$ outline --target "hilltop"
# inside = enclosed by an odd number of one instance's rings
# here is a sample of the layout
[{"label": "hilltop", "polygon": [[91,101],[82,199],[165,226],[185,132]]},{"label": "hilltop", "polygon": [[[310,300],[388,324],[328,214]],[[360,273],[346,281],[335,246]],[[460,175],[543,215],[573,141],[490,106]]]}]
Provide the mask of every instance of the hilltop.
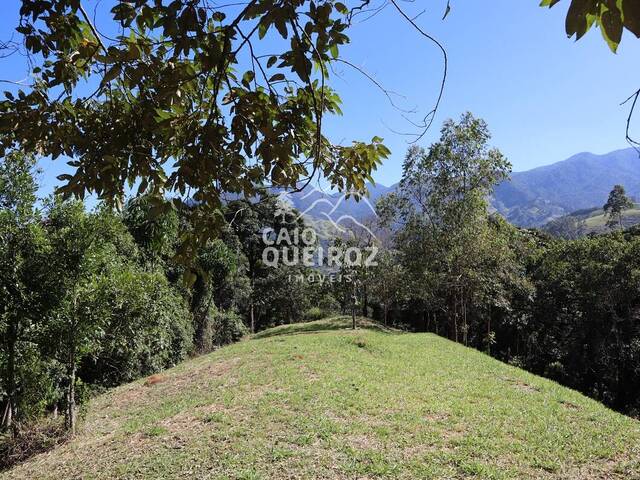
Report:
[{"label": "hilltop", "polygon": [[142,380],[116,388],[90,401],[77,438],[0,475],[0,479],[61,478],[238,478],[248,479],[319,478],[337,479],[352,478],[640,478],[640,422],[612,411],[574,391],[495,360],[483,354],[431,334],[411,334],[387,330],[369,323],[355,331],[348,330],[349,319],[341,318],[275,328],[205,356],[195,358],[163,373],[156,384]]}]

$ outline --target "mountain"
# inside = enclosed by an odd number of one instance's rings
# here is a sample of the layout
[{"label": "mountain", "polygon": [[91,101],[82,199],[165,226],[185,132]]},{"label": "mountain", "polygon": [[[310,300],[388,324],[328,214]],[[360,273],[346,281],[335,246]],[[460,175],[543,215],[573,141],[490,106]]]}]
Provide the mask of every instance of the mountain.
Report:
[{"label": "mountain", "polygon": [[85,406],[81,427],[73,439],[0,474],[1,479],[306,479],[618,479],[639,478],[640,422],[611,410],[573,390],[498,361],[482,353],[432,334],[392,331],[361,319],[357,330],[349,330],[350,318],[338,317],[315,322],[286,325],[269,330],[204,356],[193,358],[157,376],[154,382],[139,380],[91,398]]},{"label": "mountain", "polygon": [[[513,224],[525,227],[541,226],[556,218],[568,215],[578,210],[599,207],[605,203],[614,184],[623,184],[629,196],[640,198],[640,155],[634,148],[628,148],[601,155],[589,153],[580,153],[560,162],[526,171],[512,173],[511,178],[498,185],[491,199],[491,207]],[[369,197],[358,201],[353,198],[345,199],[342,194],[326,192],[310,187],[289,197],[294,207],[311,218],[325,221],[329,215],[334,220],[344,216],[363,219],[374,214],[373,208],[380,197],[394,191],[398,184],[389,187],[369,184]]]},{"label": "mountain", "polygon": [[585,209],[603,205],[606,201],[609,193],[615,184],[622,184],[631,197],[640,197],[640,157],[636,149],[630,148],[599,155],[588,153],[580,153],[560,162],[526,171],[513,173],[510,180],[502,183],[495,190],[492,203],[495,209],[511,222],[520,226],[540,226],[553,219],[581,209]]}]

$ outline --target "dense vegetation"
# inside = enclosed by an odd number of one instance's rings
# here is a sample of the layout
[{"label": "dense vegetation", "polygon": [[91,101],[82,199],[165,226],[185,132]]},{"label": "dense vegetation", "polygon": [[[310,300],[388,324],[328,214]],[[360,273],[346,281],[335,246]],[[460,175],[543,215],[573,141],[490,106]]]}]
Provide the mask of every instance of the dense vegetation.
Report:
[{"label": "dense vegetation", "polygon": [[255,204],[243,201],[230,202],[225,208],[228,223],[221,238],[200,245],[189,268],[175,261],[180,235],[191,228],[187,215],[154,210],[154,203],[143,197],[128,202],[120,214],[100,203],[91,212],[79,201],[64,201],[57,197],[37,200],[34,158],[13,152],[0,162],[0,293],[0,397],[3,427],[17,432],[19,424],[49,412],[64,411],[68,430],[75,429],[77,405],[93,391],[116,385],[173,366],[191,354],[202,353],[237,340],[248,331],[300,319],[313,303],[331,309],[333,304],[318,287],[304,285],[292,292],[287,276],[305,272],[294,266],[286,271],[265,268],[261,261],[261,229],[268,226],[278,232],[278,218],[273,216],[274,200],[270,198]]},{"label": "dense vegetation", "polygon": [[[412,147],[407,154],[400,189],[377,202],[378,217],[365,222],[371,229],[353,225],[349,235],[333,240],[334,248],[377,246],[377,265],[343,265],[330,282],[326,264],[311,268],[293,260],[276,268],[264,263],[264,232],[300,231],[306,225],[294,210],[285,208],[277,197],[264,193],[254,201],[232,200],[225,204],[220,237],[198,245],[188,266],[177,260],[181,237],[191,230],[188,203],[185,212],[162,209],[149,197],[132,198],[119,213],[100,203],[89,212],[81,202],[36,198],[35,162],[32,157],[14,152],[0,163],[1,304],[0,397],[3,427],[16,433],[24,422],[63,410],[67,429],[75,430],[77,406],[93,393],[169,367],[192,355],[236,341],[248,331],[319,318],[333,312],[358,313],[404,329],[431,331],[577,389],[621,411],[637,416],[640,411],[640,322],[640,231],[634,229],[573,240],[557,239],[539,231],[518,229],[488,211],[487,199],[495,185],[508,175],[510,166],[499,151],[488,147],[489,133],[485,123],[466,113],[459,122],[445,122],[440,140],[428,149]],[[619,213],[612,212],[613,226],[619,224]]]}]

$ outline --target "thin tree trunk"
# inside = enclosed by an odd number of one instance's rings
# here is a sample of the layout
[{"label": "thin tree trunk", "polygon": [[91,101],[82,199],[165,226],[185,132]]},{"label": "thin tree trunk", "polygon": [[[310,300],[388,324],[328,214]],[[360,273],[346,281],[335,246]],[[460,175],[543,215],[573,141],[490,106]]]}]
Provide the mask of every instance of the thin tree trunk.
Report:
[{"label": "thin tree trunk", "polygon": [[250,323],[251,333],[255,333],[255,322],[254,309],[253,298],[250,303]]},{"label": "thin tree trunk", "polygon": [[11,405],[9,401],[7,401],[2,418],[2,426],[6,426],[7,427],[11,426]]},{"label": "thin tree trunk", "polygon": [[363,287],[363,300],[362,315],[365,317],[369,316],[368,315],[368,298],[366,284],[364,284]]},{"label": "thin tree trunk", "polygon": [[457,297],[454,297],[454,339],[457,344],[459,342],[458,331],[458,301]]},{"label": "thin tree trunk", "polygon": [[355,330],[356,328],[356,308],[357,304],[356,287],[355,282],[352,282],[352,329]]},{"label": "thin tree trunk", "polygon": [[384,305],[384,325],[387,326],[388,326],[388,304],[385,300]]},{"label": "thin tree trunk", "polygon": [[468,334],[467,313],[467,306],[465,296],[464,298],[464,294],[462,298],[463,320],[463,339],[465,346],[468,346]]},{"label": "thin tree trunk", "polygon": [[76,318],[77,306],[76,307],[77,297],[74,293],[73,308],[73,322],[69,325],[68,338],[68,342],[69,350],[68,355],[67,374],[68,380],[65,419],[65,427],[70,431],[72,435],[75,434],[76,428],[76,404],[75,393],[76,371],[76,348],[74,334],[77,327]]},{"label": "thin tree trunk", "polygon": [[8,347],[7,370],[8,409],[3,424],[6,428],[10,428],[14,427],[16,400],[15,369],[16,344],[17,330],[18,329],[14,318],[10,324],[8,335]]},{"label": "thin tree trunk", "polygon": [[487,326],[487,352],[490,356],[491,354],[491,313],[488,317]]},{"label": "thin tree trunk", "polygon": [[70,355],[70,361],[74,363],[70,366],[68,374],[69,382],[67,393],[67,408],[65,422],[66,428],[74,435],[76,431],[76,411],[75,392],[76,370],[74,355]]}]

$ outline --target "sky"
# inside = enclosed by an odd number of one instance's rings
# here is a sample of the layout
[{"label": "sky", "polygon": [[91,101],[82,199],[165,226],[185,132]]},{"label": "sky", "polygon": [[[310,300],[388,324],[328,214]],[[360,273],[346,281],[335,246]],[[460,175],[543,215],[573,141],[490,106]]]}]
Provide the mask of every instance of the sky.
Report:
[{"label": "sky", "polygon": [[[563,0],[551,10],[540,8],[537,0],[451,0],[451,12],[442,20],[447,0],[416,0],[399,4],[418,25],[444,45],[449,59],[449,71],[442,102],[431,128],[418,143],[426,147],[437,140],[442,122],[468,111],[486,120],[493,135],[491,143],[502,151],[512,163],[514,171],[521,171],[556,162],[581,152],[604,153],[626,147],[625,130],[628,107],[619,104],[640,87],[640,41],[626,31],[617,55],[611,52],[596,28],[577,43],[564,34],[564,20],[569,1]],[[409,117],[418,122],[432,107],[437,97],[443,70],[442,54],[435,45],[424,38],[390,5],[376,16],[353,26],[350,31],[351,43],[340,51],[344,58],[364,70],[387,89],[396,92],[393,101],[405,109],[417,111]],[[331,84],[342,96],[344,116],[324,119],[327,135],[335,142],[347,143],[354,139],[369,140],[374,136],[383,137],[392,154],[373,176],[379,184],[390,185],[400,180],[403,157],[412,139],[397,132],[418,132],[373,84],[358,72],[346,66],[338,66]],[[19,0],[3,0],[0,20],[0,40],[9,38],[18,18]],[[21,58],[0,59],[0,79],[20,80],[26,75]],[[45,189],[53,188],[62,166],[43,164]],[[635,130],[640,138],[640,110]],[[88,10],[95,4],[94,0],[84,0]]]}]

